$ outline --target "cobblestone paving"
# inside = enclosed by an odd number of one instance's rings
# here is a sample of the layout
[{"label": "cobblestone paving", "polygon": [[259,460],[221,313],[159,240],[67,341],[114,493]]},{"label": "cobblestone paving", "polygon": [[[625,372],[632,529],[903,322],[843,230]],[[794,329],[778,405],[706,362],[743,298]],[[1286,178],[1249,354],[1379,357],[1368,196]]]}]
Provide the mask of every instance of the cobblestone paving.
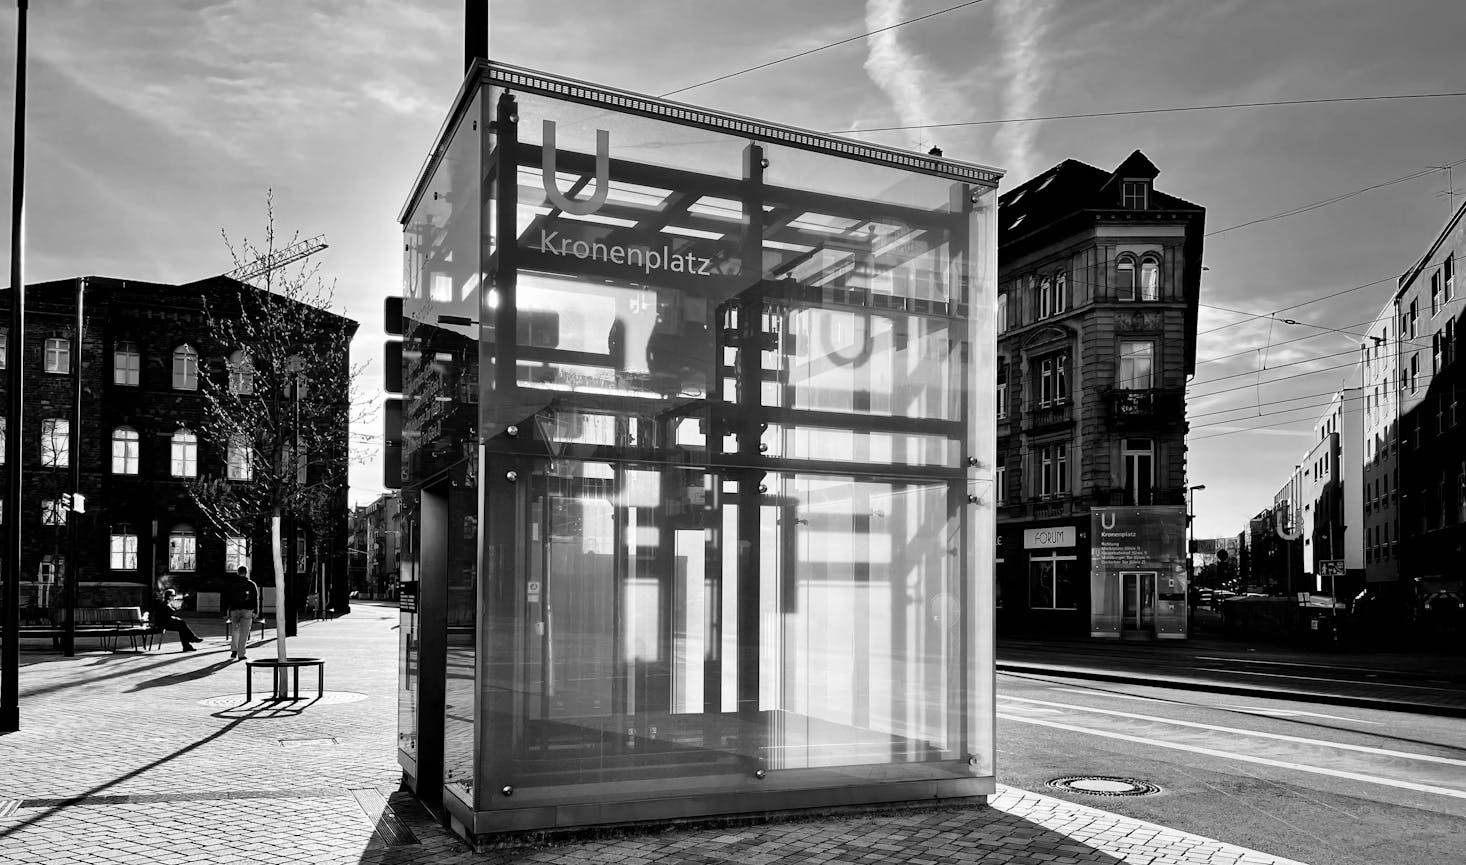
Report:
[{"label": "cobblestone paving", "polygon": [[[396,760],[396,613],[393,608],[364,604],[337,621],[303,623],[290,654],[325,658],[329,699],[292,709],[260,700],[244,703],[244,667],[230,662],[220,626],[207,618],[194,624],[207,639],[201,652],[181,654],[175,641],[147,653],[82,652],[72,659],[30,650],[21,653],[21,732],[0,736],[0,865],[67,865],[167,863],[382,863],[543,863],[697,863],[863,865],[867,863],[1047,865],[1122,863],[1142,865],[1293,865],[1286,860],[1026,791],[1002,788],[990,807],[944,806],[722,828],[686,828],[616,833],[549,844],[474,852],[432,820],[410,796],[399,792]],[[389,847],[370,803],[383,795],[419,842]],[[251,656],[273,656],[274,642],[251,648]],[[314,695],[314,681],[307,672],[302,690]]]}]

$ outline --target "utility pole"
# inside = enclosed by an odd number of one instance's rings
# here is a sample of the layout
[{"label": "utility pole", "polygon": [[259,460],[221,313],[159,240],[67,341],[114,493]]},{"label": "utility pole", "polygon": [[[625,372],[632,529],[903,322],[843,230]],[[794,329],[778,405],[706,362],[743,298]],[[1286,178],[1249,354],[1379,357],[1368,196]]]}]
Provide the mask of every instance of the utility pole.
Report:
[{"label": "utility pole", "polygon": [[3,573],[3,598],[0,603],[4,618],[3,635],[0,639],[0,733],[19,731],[18,673],[19,588],[22,552],[22,442],[23,438],[24,288],[23,249],[26,59],[28,0],[17,0],[18,16],[15,115],[12,186],[10,330],[7,348],[8,380],[7,431],[5,444],[8,478],[3,515],[5,534]]}]

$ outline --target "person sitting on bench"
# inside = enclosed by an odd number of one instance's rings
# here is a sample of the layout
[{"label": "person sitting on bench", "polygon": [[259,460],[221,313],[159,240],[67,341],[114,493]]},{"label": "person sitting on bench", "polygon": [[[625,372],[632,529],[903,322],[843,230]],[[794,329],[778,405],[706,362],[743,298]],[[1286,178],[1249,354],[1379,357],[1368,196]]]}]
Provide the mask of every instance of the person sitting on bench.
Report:
[{"label": "person sitting on bench", "polygon": [[177,611],[182,605],[182,597],[171,587],[152,600],[148,606],[149,622],[153,627],[177,632],[183,652],[196,651],[191,644],[195,642],[201,642],[202,638],[194,632],[189,623],[177,615]]}]

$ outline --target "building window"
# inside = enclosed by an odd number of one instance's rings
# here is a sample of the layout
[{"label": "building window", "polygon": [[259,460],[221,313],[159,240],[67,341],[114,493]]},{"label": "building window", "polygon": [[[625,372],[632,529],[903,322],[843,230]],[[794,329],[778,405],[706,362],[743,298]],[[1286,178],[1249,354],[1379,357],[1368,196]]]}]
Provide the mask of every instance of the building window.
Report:
[{"label": "building window", "polygon": [[1408,309],[1408,329],[1407,334],[1409,339],[1415,339],[1417,335],[1418,309],[1418,299],[1412,299]]},{"label": "building window", "polygon": [[1441,295],[1442,287],[1442,274],[1439,268],[1431,274],[1430,281],[1431,316],[1438,315],[1442,305],[1442,299]]},{"label": "building window", "polygon": [[173,434],[171,442],[170,474],[175,477],[197,477],[198,444],[196,435],[185,429],[180,429]]},{"label": "building window", "polygon": [[6,369],[8,364],[8,331],[0,330],[0,369]]},{"label": "building window", "polygon": [[70,447],[69,420],[56,418],[46,418],[42,420],[41,463],[43,467],[64,467],[69,466]]},{"label": "building window", "polygon": [[1447,256],[1442,265],[1444,296],[1447,301],[1453,299],[1454,295],[1454,252]]},{"label": "building window", "polygon": [[113,570],[136,570],[138,566],[137,558],[138,552],[138,536],[134,533],[130,524],[122,523],[113,526],[110,534],[109,551],[109,567]]},{"label": "building window", "polygon": [[1154,344],[1149,341],[1126,341],[1120,343],[1119,372],[1117,387],[1126,390],[1149,390],[1153,388],[1153,374]]},{"label": "building window", "polygon": [[1005,456],[1000,452],[996,458],[994,482],[995,498],[995,503],[1002,506],[1006,501],[1006,471]]},{"label": "building window", "polygon": [[1065,312],[1067,305],[1067,281],[1062,273],[1053,279],[1045,277],[1040,280],[1039,294],[1040,318],[1045,318]]},{"label": "building window", "polygon": [[242,435],[236,435],[231,438],[227,450],[227,477],[231,480],[252,480],[252,453],[247,438]]},{"label": "building window", "polygon": [[1008,327],[1008,294],[1005,292],[1001,292],[997,295],[996,314],[996,332],[1001,333],[1007,332]]},{"label": "building window", "polygon": [[1117,274],[1116,295],[1118,300],[1127,301],[1135,300],[1137,285],[1136,259],[1127,253],[1119,257],[1116,264]]},{"label": "building window", "polygon": [[114,429],[112,436],[112,472],[118,474],[135,475],[139,473],[140,441],[139,433],[134,429],[125,426]]},{"label": "building window", "polygon": [[996,387],[996,415],[999,420],[1007,417],[1008,405],[1008,363],[999,361],[998,365]]},{"label": "building window", "polygon": [[230,535],[225,537],[225,574],[235,573],[240,566],[248,567],[250,563],[249,546],[248,538]]},{"label": "building window", "polygon": [[1419,380],[1419,351],[1411,355],[1409,374],[1409,389],[1412,394],[1418,390]]},{"label": "building window", "polygon": [[44,344],[44,368],[46,373],[61,374],[66,374],[70,373],[70,340],[59,338],[47,338]]},{"label": "building window", "polygon": [[1442,367],[1447,366],[1454,362],[1454,323],[1455,319],[1447,319],[1442,334],[1441,339]]},{"label": "building window", "polygon": [[1061,312],[1068,308],[1068,295],[1067,274],[1063,271],[1058,271],[1054,278],[1054,289],[1059,311]]},{"label": "building window", "polygon": [[232,353],[228,359],[228,387],[229,393],[243,395],[252,394],[254,390],[255,371],[250,357],[241,350]]},{"label": "building window", "polygon": [[1076,557],[1053,554],[1032,556],[1029,565],[1030,587],[1030,609],[1076,609],[1073,571]]},{"label": "building window", "polygon": [[1154,442],[1148,439],[1124,439],[1122,451],[1122,459],[1125,475],[1125,503],[1129,505],[1152,505],[1154,482]]},{"label": "building window", "polygon": [[1067,398],[1067,353],[1060,353],[1042,359],[1039,364],[1039,383],[1040,407],[1047,407],[1054,404],[1062,404]]},{"label": "building window", "polygon": [[114,384],[128,386],[136,386],[140,384],[140,353],[136,344],[127,340],[116,344],[114,348]]},{"label": "building window", "polygon": [[1068,494],[1069,488],[1069,481],[1067,451],[1067,443],[1044,446],[1040,450],[1040,470],[1039,474],[1040,486],[1039,492],[1042,497]]},{"label": "building window", "polygon": [[0,416],[0,464],[4,464],[6,459],[5,455],[7,447],[7,419]]},{"label": "building window", "polygon": [[177,572],[191,572],[196,570],[197,538],[191,526],[181,525],[174,528],[169,534],[169,570]]},{"label": "building window", "polygon": [[1432,375],[1439,373],[1442,366],[1442,336],[1441,332],[1432,333]]},{"label": "building window", "polygon": [[174,351],[172,362],[172,387],[176,390],[187,390],[192,391],[198,389],[198,353],[191,345],[184,344]]},{"label": "building window", "polygon": [[1126,180],[1121,182],[1121,204],[1125,209],[1142,210],[1147,209],[1148,201],[1149,182],[1142,180]]},{"label": "building window", "polygon": [[1140,301],[1158,301],[1160,296],[1159,283],[1159,263],[1155,258],[1147,257],[1140,263]]},{"label": "building window", "polygon": [[42,509],[42,525],[59,526],[65,525],[67,508],[60,499],[43,499],[41,503]]}]

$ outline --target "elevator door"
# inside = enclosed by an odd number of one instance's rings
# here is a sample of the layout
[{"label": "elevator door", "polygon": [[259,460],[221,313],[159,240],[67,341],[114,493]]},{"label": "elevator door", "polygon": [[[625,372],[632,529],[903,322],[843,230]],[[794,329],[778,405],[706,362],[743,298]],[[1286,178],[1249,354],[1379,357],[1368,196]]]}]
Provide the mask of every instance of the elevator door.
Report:
[{"label": "elevator door", "polygon": [[1156,572],[1121,572],[1120,577],[1122,599],[1122,633],[1136,635],[1154,635],[1156,631],[1155,611],[1156,607]]}]

